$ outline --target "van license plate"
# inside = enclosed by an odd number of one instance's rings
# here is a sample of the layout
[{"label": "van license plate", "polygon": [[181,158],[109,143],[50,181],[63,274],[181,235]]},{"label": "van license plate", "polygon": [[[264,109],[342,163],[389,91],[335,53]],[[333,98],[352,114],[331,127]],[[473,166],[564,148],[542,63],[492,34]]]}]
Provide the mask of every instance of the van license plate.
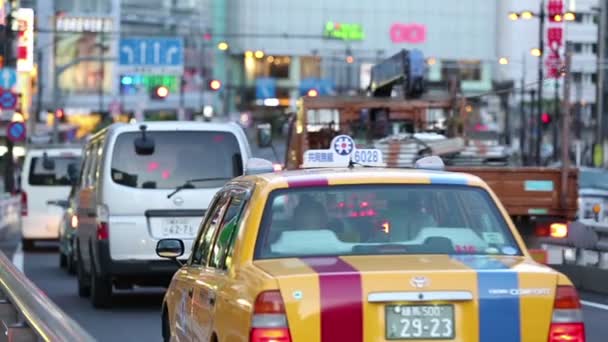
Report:
[{"label": "van license plate", "polygon": [[454,309],[453,305],[387,305],[385,308],[386,332],[386,338],[390,340],[406,340],[429,339],[453,339],[455,335],[454,328]]},{"label": "van license plate", "polygon": [[164,220],[162,228],[162,235],[165,237],[185,237],[192,238],[195,234],[195,226],[192,219],[188,218],[173,218]]}]

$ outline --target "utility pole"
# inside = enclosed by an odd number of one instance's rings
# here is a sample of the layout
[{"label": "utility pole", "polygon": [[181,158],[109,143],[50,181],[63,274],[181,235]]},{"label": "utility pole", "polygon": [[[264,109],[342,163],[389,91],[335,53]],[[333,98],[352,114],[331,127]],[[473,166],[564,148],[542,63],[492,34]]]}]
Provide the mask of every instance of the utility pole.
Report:
[{"label": "utility pole", "polygon": [[558,146],[559,142],[558,141],[559,127],[558,127],[560,120],[561,114],[560,116],[559,91],[559,83],[557,77],[554,84],[554,120],[552,120],[552,133],[553,155],[553,160],[558,160],[559,156],[558,150]]},{"label": "utility pole", "polygon": [[28,134],[30,136],[34,136],[35,130],[36,125],[39,119],[40,114],[42,111],[43,87],[43,72],[42,68],[43,62],[43,54],[41,50],[36,51],[37,75],[37,85],[36,102],[35,111],[31,114],[29,119],[30,123]]},{"label": "utility pole", "polygon": [[541,155],[542,133],[541,120],[543,108],[543,87],[544,75],[543,70],[544,48],[544,26],[546,14],[545,11],[545,0],[540,0],[539,23],[539,47],[540,55],[538,61],[538,86],[537,93],[538,97],[537,110],[537,114],[535,122],[536,126],[536,141],[535,150],[536,164],[541,165]]},{"label": "utility pole", "polygon": [[100,73],[99,82],[99,87],[98,91],[99,95],[99,115],[101,116],[104,109],[104,89],[105,73],[104,50],[105,47],[104,42],[104,35],[102,32],[100,36],[99,51],[100,51],[99,60]]},{"label": "utility pole", "polygon": [[[608,8],[605,0],[599,0],[600,4],[599,18],[598,39],[597,45],[598,49],[597,54],[597,72],[596,105],[597,103],[596,121],[597,125],[596,130],[596,142],[603,152],[604,131],[603,127],[604,99],[605,72],[604,63],[606,56],[606,31],[607,27],[606,18]],[[603,166],[604,162],[602,153],[601,164],[603,164],[598,166]]]},{"label": "utility pole", "polygon": [[[14,1],[10,1],[10,9],[8,10],[5,22],[6,23],[4,35],[5,39],[4,40],[4,63],[6,67],[16,68],[17,62],[14,49],[14,43],[15,37],[13,29],[13,14],[17,12],[16,4],[18,7],[18,2]],[[5,138],[7,150],[4,156],[5,163],[4,168],[4,178],[5,192],[12,193],[15,187],[13,151],[14,143],[7,138]]]},{"label": "utility pole", "polygon": [[529,90],[531,99],[530,106],[530,121],[529,130],[530,128],[528,143],[528,149],[529,164],[531,164],[534,156],[534,143],[533,145],[534,140],[533,139],[535,131],[534,122],[534,106],[536,103],[536,92],[534,89],[530,89],[532,90]]},{"label": "utility pole", "polygon": [[[568,189],[567,190],[568,183],[567,185],[570,165],[569,147],[570,147],[569,135],[570,113],[570,97],[571,75],[570,71],[572,55],[570,45],[567,41],[566,43],[566,60],[564,78],[564,92],[562,110],[562,169],[561,188],[562,194],[566,194]],[[567,199],[566,196],[562,196],[561,201],[562,208],[566,208]]]},{"label": "utility pole", "polygon": [[525,55],[524,53],[522,68],[522,74],[520,92],[520,149],[522,164],[527,165],[525,144],[526,142],[526,120],[525,97],[525,80],[526,70]]}]

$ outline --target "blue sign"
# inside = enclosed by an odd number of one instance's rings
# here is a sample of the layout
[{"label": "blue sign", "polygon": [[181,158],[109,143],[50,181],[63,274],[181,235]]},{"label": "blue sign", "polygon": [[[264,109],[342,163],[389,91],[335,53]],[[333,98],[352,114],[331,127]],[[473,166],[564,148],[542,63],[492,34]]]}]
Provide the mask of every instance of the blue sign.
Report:
[{"label": "blue sign", "polygon": [[272,78],[257,78],[255,82],[256,86],[256,98],[261,100],[271,98],[276,98],[276,79]]},{"label": "blue sign", "polygon": [[121,67],[141,68],[149,70],[160,69],[174,69],[177,71],[183,70],[184,58],[184,44],[182,38],[174,38],[154,37],[152,38],[121,38],[119,44],[119,63]]},{"label": "blue sign", "polygon": [[6,131],[7,137],[8,139],[13,142],[17,142],[25,140],[26,130],[25,124],[22,122],[11,122],[7,127],[7,133]]},{"label": "blue sign", "polygon": [[11,110],[11,109],[15,109],[17,102],[17,95],[9,91],[3,91],[1,92],[0,93],[0,109]]},{"label": "blue sign", "polygon": [[13,68],[4,68],[0,69],[0,88],[6,89],[10,89],[16,86],[17,80],[17,74],[15,69]]}]

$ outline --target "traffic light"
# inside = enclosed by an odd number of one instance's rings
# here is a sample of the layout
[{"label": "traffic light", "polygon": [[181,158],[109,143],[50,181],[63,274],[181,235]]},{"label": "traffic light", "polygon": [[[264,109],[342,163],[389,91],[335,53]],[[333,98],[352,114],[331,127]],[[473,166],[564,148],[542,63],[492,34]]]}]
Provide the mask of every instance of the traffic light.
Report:
[{"label": "traffic light", "polygon": [[65,112],[63,108],[57,108],[55,112],[55,119],[59,122],[65,122]]},{"label": "traffic light", "polygon": [[209,89],[213,91],[217,91],[221,89],[222,85],[220,81],[216,79],[214,79],[210,81],[208,85]]},{"label": "traffic light", "polygon": [[543,125],[545,127],[551,124],[552,120],[552,119],[550,114],[545,112],[541,114],[541,121]]},{"label": "traffic light", "polygon": [[161,86],[157,86],[153,87],[150,96],[152,99],[163,100],[169,95],[169,90],[166,86],[160,85]]}]

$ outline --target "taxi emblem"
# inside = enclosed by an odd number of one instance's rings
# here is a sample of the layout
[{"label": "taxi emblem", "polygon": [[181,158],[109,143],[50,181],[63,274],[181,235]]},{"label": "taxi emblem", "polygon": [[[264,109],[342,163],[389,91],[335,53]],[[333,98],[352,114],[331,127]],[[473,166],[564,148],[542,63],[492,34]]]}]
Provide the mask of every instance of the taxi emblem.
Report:
[{"label": "taxi emblem", "polygon": [[423,288],[427,286],[428,286],[429,282],[427,278],[423,276],[414,276],[416,277],[412,277],[410,281],[410,285],[415,288]]},{"label": "taxi emblem", "polygon": [[173,203],[178,206],[181,206],[184,202],[184,200],[180,197],[176,197],[173,199]]}]

